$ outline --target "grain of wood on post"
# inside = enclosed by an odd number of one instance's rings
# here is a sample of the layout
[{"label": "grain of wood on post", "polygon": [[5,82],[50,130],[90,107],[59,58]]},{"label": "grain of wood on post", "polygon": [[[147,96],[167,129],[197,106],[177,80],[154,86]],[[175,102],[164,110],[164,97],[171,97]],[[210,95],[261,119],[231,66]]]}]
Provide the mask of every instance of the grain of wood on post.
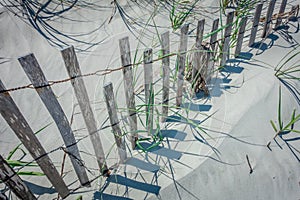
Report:
[{"label": "grain of wood on post", "polygon": [[13,170],[0,154],[0,179],[19,199],[26,200],[35,200],[37,199],[31,191],[26,185],[16,172]]},{"label": "grain of wood on post", "polygon": [[281,24],[282,20],[281,13],[282,15],[285,11],[286,6],[287,2],[287,0],[282,0],[282,1],[278,15],[278,17],[276,21],[275,28],[278,28]]},{"label": "grain of wood on post", "polygon": [[179,51],[177,58],[178,70],[178,81],[176,99],[176,106],[179,107],[180,107],[182,103],[183,89],[184,76],[185,68],[186,57],[187,47],[188,33],[189,25],[187,24],[181,28],[180,42]]},{"label": "grain of wood on post", "polygon": [[68,154],[70,154],[70,158],[76,174],[79,179],[80,183],[85,186],[90,186],[87,174],[84,166],[81,161],[81,156],[80,156],[78,147],[77,147],[75,138],[66,116],[64,112],[43,73],[34,55],[30,53],[29,55],[22,57],[18,59],[20,63],[26,74],[32,83],[37,92],[45,106],[55,122],[60,132],[67,149]]},{"label": "grain of wood on post", "polygon": [[228,13],[226,21],[226,26],[223,41],[222,48],[223,46],[222,51],[221,55],[222,55],[220,63],[220,66],[225,66],[226,62],[229,57],[230,43],[232,27],[233,24],[234,12],[229,12],[231,13]]},{"label": "grain of wood on post", "polygon": [[99,168],[102,174],[106,174],[108,169],[106,164],[104,151],[97,127],[96,121],[90,105],[90,103],[87,91],[83,81],[82,74],[80,69],[78,60],[73,46],[71,46],[61,51],[62,56],[68,73],[71,80],[72,85],[74,89],[78,102],[80,108],[91,140],[96,157]]},{"label": "grain of wood on post", "polygon": [[255,11],[253,22],[250,35],[248,46],[250,47],[254,44],[258,28],[259,23],[262,10],[263,4],[264,3],[260,3],[258,4],[257,5]]},{"label": "grain of wood on post", "polygon": [[246,17],[245,17],[241,19],[239,31],[236,45],[235,53],[235,57],[239,56],[239,54],[240,54],[243,42],[245,30],[247,23],[248,18]]},{"label": "grain of wood on post", "polygon": [[163,80],[163,86],[162,105],[162,114],[161,121],[164,122],[168,115],[169,95],[169,91],[170,83],[169,78],[170,80],[170,59],[168,55],[169,55],[170,51],[169,30],[161,35],[161,42],[162,54],[163,60],[162,58]]},{"label": "grain of wood on post", "polygon": [[129,123],[131,135],[131,142],[132,148],[133,150],[136,146],[136,142],[138,138],[137,129],[137,118],[136,113],[135,98],[134,94],[133,81],[131,57],[130,50],[129,39],[130,38],[126,37],[119,40],[119,44],[121,59],[122,64],[123,68],[123,72],[124,86],[126,101],[129,117]]},{"label": "grain of wood on post", "polygon": [[125,140],[119,125],[119,121],[117,113],[117,105],[115,101],[112,83],[109,83],[104,86],[104,95],[106,103],[109,116],[110,122],[113,132],[115,140],[117,146],[120,159],[120,163],[124,163],[127,158]]},{"label": "grain of wood on post", "polygon": [[153,126],[153,114],[154,98],[153,79],[153,56],[152,49],[146,49],[148,50],[144,51],[144,82],[145,88],[144,86],[145,92],[146,114],[146,119],[147,131],[148,135],[151,135],[152,134]]},{"label": "grain of wood on post", "polygon": [[[45,150],[37,138],[24,117],[15,103],[8,92],[0,93],[0,112],[2,116],[23,144],[40,167],[43,172],[47,177],[56,190],[60,195],[61,197],[65,197],[69,195],[69,190],[50,159]],[[0,79],[0,91],[4,91],[5,87]]]},{"label": "grain of wood on post", "polygon": [[275,6],[276,0],[271,0],[269,3],[269,4],[266,17],[265,16],[265,20],[262,36],[260,37],[265,38],[266,38],[270,32],[272,28],[271,26],[272,16]]}]

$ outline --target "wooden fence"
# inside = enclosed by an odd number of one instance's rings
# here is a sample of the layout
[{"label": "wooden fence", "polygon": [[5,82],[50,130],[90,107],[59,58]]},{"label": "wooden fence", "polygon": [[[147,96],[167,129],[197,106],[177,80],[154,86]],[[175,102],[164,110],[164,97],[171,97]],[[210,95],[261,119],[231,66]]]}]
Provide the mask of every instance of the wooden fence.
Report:
[{"label": "wooden fence", "polygon": [[[18,59],[30,81],[54,120],[60,132],[71,160],[73,167],[82,186],[91,186],[85,168],[80,161],[81,158],[75,138],[66,116],[62,108],[56,98],[50,84],[45,77],[34,55],[30,54]],[[70,191],[62,178],[57,171],[51,160],[35,135],[17,106],[14,102],[9,93],[12,90],[7,90],[0,79],[0,113],[17,136],[30,153],[61,197],[64,198],[70,194]],[[198,22],[194,53],[192,78],[196,79],[199,72],[206,83],[209,82],[211,70],[215,64],[214,57],[220,56],[220,66],[225,66],[226,62],[230,56],[230,44],[232,36],[232,28],[234,20],[234,11],[227,14],[225,30],[222,38],[218,39],[219,18],[213,21],[209,42],[209,50],[204,52],[203,44],[204,20]],[[73,47],[69,47],[61,51],[62,56],[80,107],[93,147],[99,169],[104,176],[109,176],[109,171],[105,159],[105,153],[98,132],[96,125],[96,121],[89,102],[89,98],[85,87],[77,58]],[[131,134],[130,138],[131,148],[135,150],[137,141],[139,137],[137,133],[137,117],[133,84],[133,75],[132,68],[134,65],[131,60],[129,38],[125,37],[119,41],[121,59],[124,83],[124,87],[130,130]],[[109,83],[104,86],[104,95],[111,126],[113,132],[121,163],[124,163],[127,158],[125,139],[121,131],[119,124],[119,119],[116,108],[117,103],[114,97],[113,84]],[[163,72],[162,77],[162,114],[161,121],[164,122],[168,113],[169,102],[170,74],[170,45],[169,32],[161,34],[161,42],[162,56],[161,60]],[[152,62],[153,64],[153,54],[152,49],[147,49],[144,53],[144,76],[145,83],[144,87],[146,104],[147,121],[147,131],[150,136],[153,128],[153,77]],[[35,199],[35,197],[12,168],[8,166],[5,160],[0,156],[0,178],[20,199]],[[187,50],[189,25],[183,25],[181,31],[179,49],[177,54],[178,68],[177,88],[176,97],[176,106],[180,107],[182,103],[183,85],[186,66],[186,56]],[[271,0],[268,5],[268,10],[263,22],[263,31],[262,37],[264,38],[270,33],[273,28],[278,28],[282,22],[281,16],[285,11],[287,0],[282,0],[277,20],[274,27],[272,27],[272,18],[275,4],[275,0]],[[249,38],[248,46],[251,47],[255,42],[256,37],[261,17],[263,3],[259,3],[256,7],[252,22],[251,32]],[[245,28],[249,20],[246,16],[245,18],[240,19],[235,50],[233,56],[237,57],[240,53],[244,39]],[[204,53],[208,54],[204,62],[200,62],[199,58]],[[217,43],[222,47],[222,51],[215,50]]]}]

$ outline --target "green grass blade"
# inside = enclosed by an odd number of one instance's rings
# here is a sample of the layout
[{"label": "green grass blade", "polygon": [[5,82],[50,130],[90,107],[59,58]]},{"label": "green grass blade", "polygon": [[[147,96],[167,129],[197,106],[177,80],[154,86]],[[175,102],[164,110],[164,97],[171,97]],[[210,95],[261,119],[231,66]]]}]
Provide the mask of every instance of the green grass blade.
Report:
[{"label": "green grass blade", "polygon": [[277,133],[278,131],[275,124],[271,119],[270,122],[275,132]]}]

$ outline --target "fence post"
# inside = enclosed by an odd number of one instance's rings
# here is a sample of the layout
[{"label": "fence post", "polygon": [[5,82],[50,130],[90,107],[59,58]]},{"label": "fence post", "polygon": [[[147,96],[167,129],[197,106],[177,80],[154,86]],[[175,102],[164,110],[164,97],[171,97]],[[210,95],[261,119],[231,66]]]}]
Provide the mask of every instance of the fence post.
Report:
[{"label": "fence post", "polygon": [[205,21],[203,18],[202,20],[198,21],[197,28],[196,39],[194,56],[193,56],[192,75],[192,86],[193,92],[197,81],[200,76],[204,76],[204,74],[200,73],[203,71],[205,74],[205,68],[207,68],[207,66],[204,66],[202,62],[202,55],[205,53],[203,52],[204,48],[202,46],[203,36]]},{"label": "fence post", "polygon": [[60,131],[62,137],[65,144],[73,166],[81,184],[85,186],[90,186],[90,185],[86,171],[81,159],[74,135],[66,116],[58,101],[53,92],[36,59],[33,54],[29,54],[29,55],[22,57],[18,59],[26,74],[32,83],[37,92],[47,109],[50,114],[54,120],[57,126]]},{"label": "fence post", "polygon": [[[0,92],[0,112],[3,117],[11,128],[27,149],[33,158],[37,163],[61,197],[65,197],[69,195],[69,191],[66,185],[56,169],[43,147],[40,143],[24,117],[13,100],[8,92]],[[5,91],[5,87],[0,79],[0,91]]]},{"label": "fence post", "polygon": [[207,61],[208,59],[208,72],[209,76],[206,81],[207,84],[209,84],[211,80],[211,75],[213,71],[215,59],[216,52],[216,44],[217,40],[218,32],[216,32],[218,28],[219,24],[219,19],[215,19],[213,22],[211,33],[213,33],[210,37],[210,52],[209,50]]},{"label": "fence post", "polygon": [[230,43],[232,27],[233,20],[234,16],[234,12],[229,12],[227,16],[226,25],[224,37],[222,43],[222,48],[223,46],[221,54],[222,55],[221,59],[220,66],[225,66],[226,62],[226,61],[229,57]]},{"label": "fence post", "polygon": [[113,87],[112,83],[107,83],[109,84],[104,85],[104,94],[108,112],[109,114],[110,121],[112,128],[115,140],[117,146],[120,159],[120,163],[124,163],[127,158],[126,148],[125,143],[124,137],[122,134],[122,132],[119,126],[119,121],[117,113],[116,106],[117,105],[114,98]]},{"label": "fence post", "polygon": [[130,38],[126,37],[119,40],[119,44],[120,50],[121,60],[123,68],[124,89],[125,90],[126,102],[128,110],[129,118],[129,122],[131,134],[131,142],[132,148],[133,150],[136,146],[136,142],[138,138],[137,129],[137,120],[135,103],[135,99],[133,85],[133,81],[131,57],[130,50],[129,39]]},{"label": "fence post", "polygon": [[261,37],[263,38],[267,37],[271,28],[270,25],[272,20],[272,16],[274,9],[276,0],[271,0],[269,4],[268,11],[267,9],[267,14],[265,20],[265,22],[262,35]]},{"label": "fence post", "polygon": [[146,49],[148,50],[144,51],[144,75],[145,89],[145,93],[146,113],[146,122],[148,135],[150,135],[152,134],[153,126],[153,114],[154,98],[153,79],[153,68],[152,70],[153,56],[152,49]]},{"label": "fence post", "polygon": [[282,21],[282,17],[280,15],[284,13],[286,7],[287,1],[288,0],[282,0],[282,1],[278,15],[277,22],[276,20],[275,28],[278,28],[280,25]]},{"label": "fence post", "polygon": [[37,199],[18,175],[9,165],[0,154],[0,177],[1,181],[5,183],[10,190],[19,198],[23,200],[35,200]]},{"label": "fence post", "polygon": [[161,42],[162,54],[163,60],[162,58],[163,77],[163,86],[162,105],[162,116],[161,121],[164,123],[168,115],[169,94],[169,89],[170,67],[170,60],[169,56],[170,50],[169,31],[167,31],[161,35]]},{"label": "fence post", "polygon": [[184,76],[186,57],[187,45],[188,35],[188,31],[189,25],[187,24],[181,28],[180,42],[179,51],[177,58],[178,70],[178,85],[176,99],[176,103],[177,107],[180,107],[182,103],[183,84],[184,80]]},{"label": "fence post", "polygon": [[247,15],[245,18],[244,16],[241,20],[241,22],[239,31],[237,41],[235,52],[235,57],[239,56],[239,55],[241,51],[244,35],[247,22],[248,18]]},{"label": "fence post", "polygon": [[76,55],[73,45],[61,51],[62,56],[67,70],[78,101],[85,123],[87,127],[94,150],[99,168],[102,174],[106,174],[108,169],[105,160],[105,156],[103,148],[98,132],[95,118],[91,108],[89,99],[87,91],[83,80],[82,75]]},{"label": "fence post", "polygon": [[259,23],[262,10],[263,4],[264,3],[261,3],[257,4],[254,16],[253,23],[250,35],[248,46],[250,47],[254,44],[255,40],[258,27]]}]

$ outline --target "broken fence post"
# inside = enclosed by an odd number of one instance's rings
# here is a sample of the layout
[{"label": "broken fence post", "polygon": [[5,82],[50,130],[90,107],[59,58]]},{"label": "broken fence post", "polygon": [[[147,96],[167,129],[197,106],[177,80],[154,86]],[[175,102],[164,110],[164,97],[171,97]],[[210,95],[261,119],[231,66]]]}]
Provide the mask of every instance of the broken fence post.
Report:
[{"label": "broken fence post", "polygon": [[125,140],[119,125],[119,121],[117,113],[117,108],[116,110],[117,105],[114,98],[113,87],[112,83],[107,83],[109,84],[104,85],[104,95],[106,103],[110,121],[114,136],[115,140],[117,146],[120,159],[120,163],[124,163],[127,158]]},{"label": "broken fence post", "polygon": [[151,135],[152,134],[153,126],[153,115],[154,97],[153,78],[153,65],[152,67],[153,59],[153,54],[152,49],[146,49],[148,50],[144,51],[144,76],[145,88],[144,86],[145,91],[146,115],[146,119],[147,131],[148,135]]},{"label": "broken fence post", "polygon": [[68,153],[77,176],[81,184],[85,186],[90,186],[89,180],[86,172],[85,167],[81,161],[81,159],[74,135],[66,116],[56,97],[51,88],[49,83],[43,73],[34,55],[30,53],[29,55],[22,57],[18,59],[20,63],[26,74],[32,83],[36,91],[40,97],[47,109],[50,114],[54,120],[60,132],[67,149]]},{"label": "broken fence post", "polygon": [[239,56],[239,54],[240,54],[243,42],[244,35],[247,22],[248,18],[247,16],[245,17],[244,17],[241,19],[239,31],[237,41],[235,52],[235,57]]},{"label": "broken fence post", "polygon": [[161,42],[162,54],[163,60],[162,58],[163,77],[163,86],[162,105],[162,116],[161,121],[164,123],[168,115],[169,96],[169,90],[170,84],[169,86],[170,70],[170,60],[169,56],[170,50],[169,31],[167,31],[161,35]]},{"label": "broken fence post", "polygon": [[262,35],[261,37],[264,38],[266,38],[270,32],[270,31],[272,28],[271,26],[272,16],[274,9],[276,1],[277,0],[271,0],[269,3],[269,4],[266,17],[265,18],[265,22]]},{"label": "broken fence post", "polygon": [[188,33],[189,25],[187,24],[181,28],[180,42],[179,51],[177,58],[178,70],[178,81],[176,99],[176,106],[179,107],[180,107],[182,103],[183,89],[184,76],[186,57],[187,47]]},{"label": "broken fence post", "polygon": [[253,23],[251,30],[248,46],[250,47],[254,44],[258,28],[259,23],[262,10],[263,4],[264,3],[258,3],[256,7],[254,16]]},{"label": "broken fence post", "polygon": [[[0,112],[3,117],[19,139],[29,152],[33,158],[37,163],[61,197],[65,197],[69,195],[69,191],[65,183],[59,174],[50,158],[30,127],[26,120],[8,92],[1,93],[0,94]],[[0,91],[4,91],[6,90],[1,80],[0,81]]]},{"label": "broken fence post", "polygon": [[136,142],[138,138],[137,129],[137,118],[136,113],[135,98],[134,93],[133,82],[132,67],[130,50],[129,39],[130,38],[126,37],[119,40],[119,44],[120,50],[121,60],[123,68],[124,89],[125,91],[126,101],[129,117],[129,123],[131,134],[131,142],[132,148],[133,150],[136,146]]},{"label": "broken fence post", "polygon": [[90,138],[95,154],[97,161],[101,174],[106,174],[108,169],[106,163],[105,159],[105,155],[101,141],[98,132],[95,118],[91,108],[89,99],[87,91],[83,80],[82,75],[77,58],[73,45],[61,51],[62,56],[68,73],[78,101],[79,106],[81,110]]},{"label": "broken fence post", "polygon": [[222,47],[220,66],[225,66],[226,62],[229,57],[230,45],[231,34],[233,22],[234,14],[234,12],[229,12],[227,16],[225,32],[224,37],[222,43],[223,43],[222,45],[223,49]]}]

